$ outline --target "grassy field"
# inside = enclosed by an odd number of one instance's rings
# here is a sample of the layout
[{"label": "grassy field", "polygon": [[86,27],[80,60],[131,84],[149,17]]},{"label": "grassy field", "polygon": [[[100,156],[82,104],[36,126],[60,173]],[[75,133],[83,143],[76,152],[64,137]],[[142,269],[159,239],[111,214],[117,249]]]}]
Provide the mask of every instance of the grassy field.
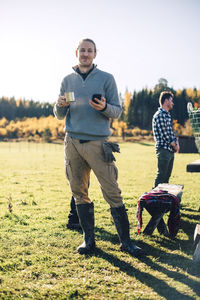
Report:
[{"label": "grassy field", "polygon": [[[153,144],[137,143],[120,143],[121,153],[116,155],[119,172],[119,183],[128,213],[131,226],[131,237],[136,240],[137,244],[146,250],[148,255],[140,259],[134,258],[127,254],[120,252],[118,238],[111,218],[108,204],[103,200],[97,180],[92,173],[90,192],[90,196],[95,205],[95,231],[97,243],[97,249],[94,255],[80,256],[76,251],[77,246],[82,242],[82,234],[66,229],[67,217],[69,210],[70,190],[64,175],[64,166],[63,145],[54,144],[2,143],[0,145],[0,164],[1,168],[0,177],[1,186],[0,193],[0,299],[171,299],[200,299],[200,263],[194,263],[192,259],[194,249],[192,244],[195,225],[200,221],[200,214],[197,210],[200,204],[200,173],[186,173],[186,164],[199,158],[199,154],[177,154],[171,179],[171,183],[178,184],[184,184],[181,213],[181,227],[175,240],[171,240],[158,234],[157,229],[151,237],[136,234],[137,230],[136,209],[138,198],[142,194],[151,190],[156,170],[156,161]],[[145,210],[143,215],[144,227],[149,220],[149,216]]]}]

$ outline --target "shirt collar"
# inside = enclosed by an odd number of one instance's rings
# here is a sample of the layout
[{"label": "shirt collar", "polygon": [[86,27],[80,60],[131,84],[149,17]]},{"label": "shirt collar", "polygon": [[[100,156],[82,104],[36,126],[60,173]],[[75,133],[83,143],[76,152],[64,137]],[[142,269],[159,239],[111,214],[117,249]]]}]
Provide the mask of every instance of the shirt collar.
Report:
[{"label": "shirt collar", "polygon": [[168,114],[170,114],[170,113],[161,107],[159,107],[160,112]]}]

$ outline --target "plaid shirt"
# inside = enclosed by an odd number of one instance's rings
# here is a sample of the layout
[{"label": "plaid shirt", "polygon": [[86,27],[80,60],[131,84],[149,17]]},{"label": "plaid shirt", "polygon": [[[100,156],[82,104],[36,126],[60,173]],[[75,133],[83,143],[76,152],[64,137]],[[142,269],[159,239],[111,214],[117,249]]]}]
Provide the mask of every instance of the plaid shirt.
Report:
[{"label": "plaid shirt", "polygon": [[160,147],[168,150],[172,152],[174,152],[172,147],[170,145],[171,142],[176,142],[177,140],[172,127],[172,122],[170,113],[160,107],[153,117],[152,124],[154,139],[156,143],[155,145],[156,149],[160,148]]}]

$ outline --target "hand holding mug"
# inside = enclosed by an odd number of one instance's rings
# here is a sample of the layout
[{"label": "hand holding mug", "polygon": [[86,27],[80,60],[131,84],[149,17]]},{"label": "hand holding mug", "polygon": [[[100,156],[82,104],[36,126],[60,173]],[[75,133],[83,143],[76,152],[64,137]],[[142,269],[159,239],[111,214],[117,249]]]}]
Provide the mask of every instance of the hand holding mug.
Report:
[{"label": "hand holding mug", "polygon": [[60,96],[57,101],[57,106],[60,107],[69,106],[69,102],[66,102],[66,100],[65,96]]}]

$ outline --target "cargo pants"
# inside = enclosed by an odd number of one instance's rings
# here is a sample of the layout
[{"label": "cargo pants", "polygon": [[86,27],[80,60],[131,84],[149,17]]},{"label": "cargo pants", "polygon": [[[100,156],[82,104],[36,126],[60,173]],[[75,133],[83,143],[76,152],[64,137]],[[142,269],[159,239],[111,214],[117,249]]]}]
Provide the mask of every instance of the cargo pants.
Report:
[{"label": "cargo pants", "polygon": [[82,204],[91,203],[91,201],[88,195],[88,188],[91,169],[93,171],[98,181],[104,198],[111,207],[118,207],[123,205],[121,194],[121,190],[119,189],[117,181],[118,177],[118,171],[114,163],[106,163],[103,156],[102,143],[106,140],[98,140],[81,143],[78,139],[72,138],[67,135],[66,134],[64,148],[65,146],[65,164],[66,176],[69,182],[71,188],[72,194],[75,199],[76,205]]}]

